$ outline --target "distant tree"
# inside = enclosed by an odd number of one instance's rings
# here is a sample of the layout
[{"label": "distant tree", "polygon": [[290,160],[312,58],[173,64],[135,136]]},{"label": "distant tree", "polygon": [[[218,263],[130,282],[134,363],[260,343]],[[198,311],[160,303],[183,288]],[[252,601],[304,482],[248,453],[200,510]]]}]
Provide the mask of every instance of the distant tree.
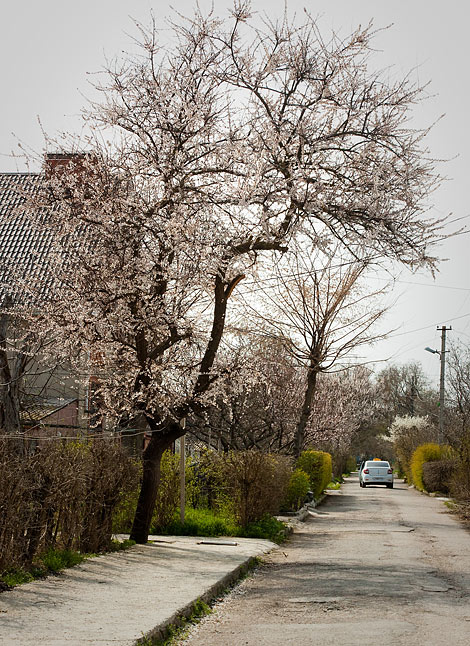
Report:
[{"label": "distant tree", "polygon": [[[247,334],[246,338],[251,340],[244,349],[242,361],[233,370],[228,378],[225,391],[213,406],[207,408],[203,416],[189,419],[189,432],[206,445],[210,440],[212,448],[220,448],[225,451],[255,448],[271,452],[293,454],[299,416],[304,398],[305,384],[305,374],[285,348],[282,342],[274,338],[254,339]],[[340,475],[346,458],[351,454],[353,444],[363,424],[373,416],[374,402],[374,387],[370,370],[361,365],[338,373],[320,375],[312,404],[312,413],[306,426],[305,445],[331,452]]]},{"label": "distant tree", "polygon": [[462,344],[453,344],[447,358],[447,373],[445,421],[445,439],[457,452],[459,458],[452,489],[459,498],[469,499],[470,495],[470,348]]},{"label": "distant tree", "polygon": [[190,19],[177,19],[168,45],[160,44],[158,28],[141,29],[141,53],[110,64],[102,86],[103,101],[84,114],[89,136],[61,140],[62,148],[87,154],[61,165],[48,175],[43,192],[29,203],[29,214],[54,234],[58,287],[50,290],[41,323],[70,361],[80,364],[85,352],[95,359],[101,385],[100,407],[110,421],[141,416],[152,434],[143,454],[143,480],[131,537],[138,542],[146,542],[158,488],[161,455],[185,430],[180,421],[216,400],[220,373],[219,354],[233,292],[244,276],[256,276],[257,262],[283,253],[297,236],[307,233],[314,247],[329,248],[339,242],[355,254],[366,246],[373,254],[412,264],[433,264],[428,247],[440,234],[440,222],[431,222],[425,214],[427,197],[437,181],[433,163],[423,151],[423,131],[413,131],[408,122],[409,108],[420,100],[421,90],[407,80],[391,81],[390,76],[367,70],[372,31],[359,29],[344,40],[334,36],[325,42],[314,19],[306,13],[303,24],[295,24],[285,16],[278,22],[257,22],[247,3],[236,3],[228,21],[198,12]]},{"label": "distant tree", "polygon": [[453,344],[447,358],[447,381],[446,394],[448,417],[448,428],[447,432],[448,438],[453,443],[458,443],[466,438],[470,442],[470,348],[461,344]]},{"label": "distant tree", "polygon": [[413,362],[403,365],[391,365],[382,370],[377,376],[376,382],[377,396],[377,421],[382,432],[386,432],[395,417],[403,417],[428,416],[435,419],[437,415],[436,404],[439,398],[430,386],[428,378],[424,373],[421,364]]},{"label": "distant tree", "polygon": [[307,445],[327,451],[332,454],[335,475],[341,476],[345,469],[347,460],[351,456],[356,438],[364,421],[368,419],[373,403],[373,387],[370,370],[364,366],[358,366],[339,373],[329,374],[324,374],[320,376],[312,408],[312,414],[306,429],[305,441]]},{"label": "distant tree", "polygon": [[436,428],[428,417],[404,415],[406,416],[396,416],[391,425],[389,431],[389,435],[390,439],[393,443],[399,469],[405,476],[409,483],[413,481],[411,473],[411,459],[413,454],[417,447],[423,444],[435,441],[437,432]]}]

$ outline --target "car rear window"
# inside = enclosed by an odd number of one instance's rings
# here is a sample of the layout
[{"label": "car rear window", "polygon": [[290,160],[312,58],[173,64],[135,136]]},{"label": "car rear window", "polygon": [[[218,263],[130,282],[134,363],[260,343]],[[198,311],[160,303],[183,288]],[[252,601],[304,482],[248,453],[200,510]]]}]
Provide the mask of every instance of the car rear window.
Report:
[{"label": "car rear window", "polygon": [[374,467],[385,467],[389,468],[389,462],[381,461],[371,461],[367,462],[367,468]]}]

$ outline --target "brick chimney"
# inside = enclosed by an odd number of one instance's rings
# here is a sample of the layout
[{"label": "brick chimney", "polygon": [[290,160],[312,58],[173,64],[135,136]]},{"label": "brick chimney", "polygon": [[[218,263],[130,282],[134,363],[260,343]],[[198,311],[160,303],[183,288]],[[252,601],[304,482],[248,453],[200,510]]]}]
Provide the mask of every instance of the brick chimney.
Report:
[{"label": "brick chimney", "polygon": [[83,163],[88,153],[63,153],[57,152],[55,153],[46,153],[44,160],[44,172],[47,179],[51,177],[53,173],[70,165],[75,170],[79,173],[83,171]]}]

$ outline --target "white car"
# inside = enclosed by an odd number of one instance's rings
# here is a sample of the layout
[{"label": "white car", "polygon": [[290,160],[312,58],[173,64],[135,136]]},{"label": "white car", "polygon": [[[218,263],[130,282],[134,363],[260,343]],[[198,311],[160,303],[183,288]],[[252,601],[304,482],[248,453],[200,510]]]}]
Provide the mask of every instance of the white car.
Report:
[{"label": "white car", "polygon": [[362,488],[372,484],[376,485],[378,484],[385,485],[389,488],[393,488],[393,484],[394,480],[393,471],[388,461],[376,460],[369,460],[362,463],[359,473],[359,483]]}]

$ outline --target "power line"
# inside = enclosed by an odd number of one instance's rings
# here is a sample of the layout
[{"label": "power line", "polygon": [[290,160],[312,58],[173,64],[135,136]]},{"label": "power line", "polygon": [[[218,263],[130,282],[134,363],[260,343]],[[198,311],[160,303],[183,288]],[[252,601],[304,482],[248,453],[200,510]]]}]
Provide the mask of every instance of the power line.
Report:
[{"label": "power line", "polygon": [[[458,287],[443,285],[432,284],[426,283],[419,283],[411,281],[405,281],[397,279],[394,282],[413,285],[425,287],[432,287],[437,288],[457,290],[470,292],[470,288]],[[376,276],[371,278],[376,278],[377,280]]]},{"label": "power line", "polygon": [[[391,335],[388,335],[387,338],[393,338],[401,336],[428,329],[433,328],[437,325],[439,325],[439,323],[437,322],[432,324],[415,329]],[[451,319],[454,320],[452,321],[461,319],[470,316],[470,313],[468,313]]]}]

